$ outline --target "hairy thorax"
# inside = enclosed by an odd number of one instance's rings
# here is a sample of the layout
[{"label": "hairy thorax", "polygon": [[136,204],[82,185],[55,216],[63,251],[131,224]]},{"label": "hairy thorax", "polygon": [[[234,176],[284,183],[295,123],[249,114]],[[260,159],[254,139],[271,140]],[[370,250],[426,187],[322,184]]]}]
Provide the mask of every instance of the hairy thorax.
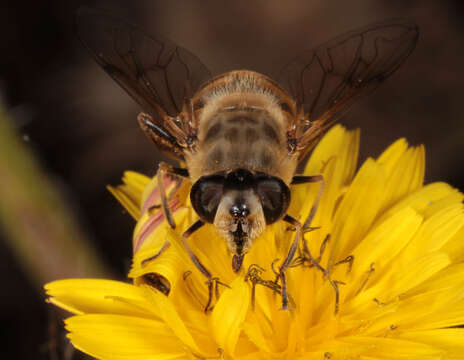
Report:
[{"label": "hairy thorax", "polygon": [[207,93],[202,100],[205,105],[199,115],[198,140],[195,152],[186,155],[186,159],[192,181],[195,182],[199,177],[225,171],[226,172],[241,168],[256,172],[261,172],[281,178],[285,183],[289,183],[296,167],[297,159],[289,154],[286,135],[288,120],[272,93],[261,91],[251,76],[244,84],[235,85],[232,89],[225,86],[212,93]]}]

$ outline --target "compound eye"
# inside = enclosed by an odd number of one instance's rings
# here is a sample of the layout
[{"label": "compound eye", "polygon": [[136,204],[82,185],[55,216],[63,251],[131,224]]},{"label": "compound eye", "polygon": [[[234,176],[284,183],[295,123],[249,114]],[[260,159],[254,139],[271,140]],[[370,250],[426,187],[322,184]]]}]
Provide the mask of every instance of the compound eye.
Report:
[{"label": "compound eye", "polygon": [[272,177],[264,177],[257,180],[256,187],[256,191],[260,199],[265,218],[267,224],[271,224],[282,218],[285,214],[288,208],[290,201],[290,191],[287,185],[280,179]]},{"label": "compound eye", "polygon": [[209,223],[213,223],[217,210],[219,204],[223,194],[224,188],[224,177],[216,175],[203,177],[194,184],[191,190],[190,195],[191,202],[194,209],[201,219]]}]

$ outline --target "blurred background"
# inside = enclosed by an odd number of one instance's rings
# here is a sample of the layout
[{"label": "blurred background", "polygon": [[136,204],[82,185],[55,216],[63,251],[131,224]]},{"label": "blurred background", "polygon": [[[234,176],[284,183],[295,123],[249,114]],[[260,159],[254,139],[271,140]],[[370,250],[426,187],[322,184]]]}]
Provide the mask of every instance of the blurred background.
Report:
[{"label": "blurred background", "polygon": [[[123,171],[131,169],[153,176],[160,156],[138,128],[135,118],[140,109],[93,61],[78,41],[73,31],[73,15],[79,6],[86,5],[106,9],[139,25],[149,33],[162,34],[197,55],[215,74],[234,69],[246,68],[272,75],[297,54],[348,30],[388,18],[401,17],[412,19],[420,26],[421,33],[418,47],[402,68],[370,97],[360,102],[341,122],[351,127],[362,127],[361,160],[369,155],[376,156],[396,138],[405,137],[413,144],[425,143],[427,153],[426,182],[444,180],[464,190],[463,154],[464,124],[462,111],[464,75],[464,4],[460,0],[370,1],[317,0],[191,1],[74,1],[70,0],[22,1],[3,0],[0,5],[0,99],[8,116],[8,125],[19,135],[11,144],[3,137],[0,144],[0,213],[0,274],[3,287],[0,300],[0,336],[2,356],[20,359],[68,359],[82,357],[65,346],[61,315],[44,302],[42,282],[70,276],[103,276],[124,280],[130,265],[132,229],[135,223],[105,189],[106,184],[118,184]],[[66,244],[82,242],[84,251],[97,258],[93,264],[84,267]],[[57,261],[52,248],[61,243],[75,258],[63,264]],[[56,194],[48,197],[46,192],[29,196],[41,182],[50,183]],[[38,166],[41,179],[20,181]],[[61,224],[66,230],[49,233],[48,221]],[[40,216],[30,231],[31,215],[38,207]],[[37,261],[48,268],[42,271],[29,265]],[[24,150],[29,163],[22,165],[23,156],[16,156]],[[12,176],[20,166],[20,180]],[[29,204],[28,198],[40,203]]]}]

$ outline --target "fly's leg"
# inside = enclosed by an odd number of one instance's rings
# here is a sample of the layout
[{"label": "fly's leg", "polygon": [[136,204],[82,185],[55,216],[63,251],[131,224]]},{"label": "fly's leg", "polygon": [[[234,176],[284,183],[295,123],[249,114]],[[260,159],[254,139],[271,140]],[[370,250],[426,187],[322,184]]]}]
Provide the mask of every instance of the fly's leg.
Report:
[{"label": "fly's leg", "polygon": [[[161,148],[170,152],[175,156],[179,158],[183,158],[183,147],[179,145],[176,137],[165,127],[157,121],[155,121],[151,115],[142,112],[138,115],[137,119],[140,126],[149,139],[151,139],[154,143],[159,145]],[[166,196],[163,182],[159,180],[161,179],[163,174],[168,173],[172,175],[176,175],[182,177],[188,177],[188,172],[186,169],[176,168],[164,163],[160,163],[158,171],[158,183],[160,190],[162,204],[154,205],[148,210],[150,211],[162,207],[164,215],[173,229],[175,225],[172,217],[168,211],[166,211],[167,207],[166,202]],[[165,121],[168,122],[172,121],[172,118],[166,116]],[[163,196],[164,198],[164,204],[163,201]]]},{"label": "fly's leg", "polygon": [[[169,208],[169,204],[168,199],[170,200],[171,197],[180,186],[181,182],[178,182],[173,190],[169,195],[169,198],[167,198],[165,189],[163,181],[163,176],[167,174],[181,178],[188,177],[188,173],[187,169],[173,167],[166,163],[160,162],[157,174],[158,185],[160,193],[161,205],[154,205],[147,209],[150,212],[156,208],[162,207],[163,212],[168,222],[172,229],[175,229],[175,223],[173,219],[172,214]],[[159,257],[162,253],[168,249],[170,244],[167,240],[163,245],[161,249],[154,255],[148,258],[143,260],[141,264],[143,266]]]},{"label": "fly's leg", "polygon": [[[293,177],[291,184],[295,185],[299,184],[314,183],[320,183],[320,187],[310,211],[310,212],[302,227],[303,232],[306,232],[306,230],[311,229],[311,224],[314,218],[320,203],[323,193],[325,184],[324,179],[322,175],[306,176],[300,176],[298,175]],[[307,244],[306,239],[302,235],[303,251],[308,259],[309,259],[311,263],[325,275],[327,272],[312,255]]]},{"label": "fly's leg", "polygon": [[[248,269],[247,273],[245,277],[245,282],[250,281],[252,285],[251,304],[253,311],[255,307],[255,299],[256,285],[261,285],[266,287],[270,289],[276,293],[280,295],[281,293],[281,289],[280,285],[278,285],[276,281],[269,280],[265,280],[261,278],[261,274],[266,270],[257,264],[251,264]],[[275,260],[271,265],[271,266],[274,271]],[[289,300],[292,301],[291,297],[289,297]]]},{"label": "fly's leg", "polygon": [[168,241],[165,241],[165,242],[161,248],[156,254],[145,259],[141,262],[142,267],[146,266],[146,264],[156,259],[157,258],[165,251],[169,248],[170,244]]},{"label": "fly's leg", "polygon": [[347,273],[351,272],[354,260],[354,256],[353,255],[349,255],[344,259],[339,261],[333,265],[334,267],[339,265],[346,264],[347,264]]},{"label": "fly's leg", "polygon": [[[181,186],[182,184],[182,178],[179,176],[174,187],[167,195],[167,199],[168,203],[170,203],[177,191]],[[148,211],[150,215],[152,215],[154,211],[159,209],[162,207],[161,204],[156,204],[149,206],[147,211]],[[183,170],[185,169],[177,168]]]},{"label": "fly's leg", "polygon": [[351,271],[354,260],[354,255],[349,255],[351,256],[348,256],[344,259],[334,264],[333,267],[329,267],[328,269],[327,276],[329,282],[333,288],[335,293],[335,297],[334,314],[337,315],[339,311],[339,306],[340,296],[339,285],[345,285],[345,283],[341,281],[336,280],[332,280],[331,275],[331,269],[335,267],[343,264],[347,264],[347,274]]},{"label": "fly's leg", "polygon": [[283,311],[288,309],[288,303],[289,295],[287,289],[286,271],[290,266],[298,247],[302,232],[302,226],[300,222],[287,214],[284,216],[283,221],[287,222],[296,228],[296,232],[295,237],[291,245],[288,253],[286,257],[280,267],[278,272],[281,282],[282,306]]},{"label": "fly's leg", "polygon": [[208,299],[207,303],[205,307],[205,312],[212,310],[212,300],[214,295],[219,299],[219,293],[218,286],[221,285],[228,287],[229,286],[219,281],[218,277],[213,277],[210,271],[202,264],[198,258],[193,252],[188,244],[187,239],[196,231],[204,225],[204,222],[201,220],[197,220],[194,224],[189,227],[182,235],[183,244],[189,256],[193,263],[196,267],[207,279],[206,283],[208,286]]},{"label": "fly's leg", "polygon": [[324,180],[322,175],[315,175],[313,176],[294,176],[291,183],[293,185],[309,183],[320,183],[321,185],[308,217],[303,225],[296,219],[287,214],[284,216],[283,220],[293,226],[296,231],[295,237],[291,245],[288,253],[285,259],[281,265],[278,272],[281,282],[282,304],[282,309],[288,309],[289,296],[287,288],[286,271],[291,265],[296,252],[298,250],[300,238],[303,244],[303,250],[305,254],[309,259],[313,265],[323,272],[324,276],[326,274],[326,270],[316,261],[311,254],[304,238],[302,235],[305,229],[309,229],[316,213],[324,190]]},{"label": "fly's leg", "polygon": [[[314,263],[312,263],[310,259],[304,256],[301,256],[295,259],[292,263],[291,267],[304,266],[308,267],[309,268],[315,267],[315,262],[319,265],[325,252],[326,246],[330,239],[330,234],[327,234],[325,238],[321,244],[318,257],[316,258]],[[303,230],[303,238],[304,236],[305,230],[304,232]]]},{"label": "fly's leg", "polygon": [[163,177],[168,174],[179,177],[188,177],[188,172],[186,169],[173,167],[167,163],[161,162],[158,169],[157,176],[159,192],[160,192],[161,206],[164,215],[171,228],[175,229],[176,225],[169,207],[168,199],[166,195],[166,190],[164,186]]},{"label": "fly's leg", "polygon": [[[343,282],[331,279],[330,274],[330,268],[329,271],[323,268],[319,263],[322,256],[322,249],[325,249],[325,245],[330,237],[329,233],[321,245],[321,253],[319,259],[314,259],[309,249],[306,240],[303,236],[303,250],[307,258],[308,258],[312,265],[319,269],[328,279],[335,292],[335,314],[339,313],[339,285],[343,285]],[[314,176],[295,176],[292,181],[292,184],[299,184],[311,182],[319,182],[321,185],[318,193],[308,216],[303,225],[303,230],[311,229],[311,225],[322,197],[325,183],[322,175],[316,175]],[[336,265],[340,265],[346,263],[348,264],[348,271],[350,271],[354,258],[350,256],[345,259],[335,264]]]}]

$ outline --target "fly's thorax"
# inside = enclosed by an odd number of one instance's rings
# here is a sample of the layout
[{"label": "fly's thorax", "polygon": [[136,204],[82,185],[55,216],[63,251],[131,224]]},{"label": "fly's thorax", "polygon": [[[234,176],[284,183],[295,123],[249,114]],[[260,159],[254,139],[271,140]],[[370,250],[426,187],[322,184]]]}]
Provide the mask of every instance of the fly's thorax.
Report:
[{"label": "fly's thorax", "polygon": [[201,176],[241,168],[248,169],[252,171],[274,174],[288,183],[293,175],[298,160],[289,154],[287,143],[287,130],[291,115],[288,111],[283,110],[280,98],[269,89],[261,87],[262,78],[232,76],[230,81],[221,87],[216,87],[205,94],[202,99],[203,109],[197,113],[198,119],[198,140],[195,153],[187,154],[186,159],[193,183]]}]

